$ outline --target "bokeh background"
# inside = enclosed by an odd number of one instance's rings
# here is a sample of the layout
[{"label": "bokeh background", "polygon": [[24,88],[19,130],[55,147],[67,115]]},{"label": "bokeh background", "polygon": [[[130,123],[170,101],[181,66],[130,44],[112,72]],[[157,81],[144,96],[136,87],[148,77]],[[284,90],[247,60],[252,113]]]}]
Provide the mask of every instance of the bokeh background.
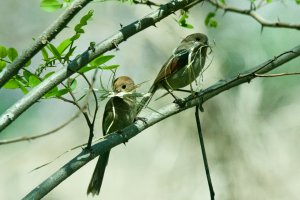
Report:
[{"label": "bokeh background", "polygon": [[[205,113],[201,113],[201,118],[212,179],[217,199],[228,200],[253,199],[294,200],[299,199],[300,191],[300,137],[299,133],[300,123],[300,91],[299,75],[274,78],[257,78],[249,84],[245,84],[222,93],[204,104]],[[208,12],[215,9],[206,3],[198,5],[191,9],[188,21],[195,29],[183,29],[174,21],[179,15],[173,15],[129,39],[120,45],[120,50],[107,53],[117,55],[110,63],[121,65],[116,75],[129,75],[138,83],[149,80],[140,88],[140,92],[146,92],[161,66],[182,38],[191,33],[200,32],[207,34],[213,47],[213,51],[208,58],[210,65],[203,75],[201,85],[204,89],[219,80],[234,76],[243,71],[251,68],[281,53],[300,44],[299,30],[266,28],[261,32],[261,25],[249,17],[236,14],[219,12],[216,17],[219,24],[217,29],[206,28],[203,21]],[[143,132],[133,139],[125,146],[121,145],[113,149],[101,192],[101,196],[95,199],[130,199],[134,200],[173,199],[210,199],[194,118],[194,109],[190,109],[159,123]],[[71,151],[47,166],[36,171],[30,172],[34,168],[55,159],[59,155],[73,147],[87,141],[88,129],[83,117],[79,117],[69,126],[50,136],[31,141],[0,146],[0,199],[20,199],[74,156],[81,150]],[[39,1],[35,0],[20,1],[14,0],[7,1],[1,0],[0,16],[0,45],[15,47],[21,52],[32,43],[32,38],[37,37],[62,12],[46,13],[39,8]],[[155,9],[144,6],[138,6],[114,1],[90,3],[68,26],[72,27],[89,9],[94,9],[94,16],[85,29],[86,33],[80,38],[76,54],[88,48],[90,41],[99,42],[115,33],[119,29],[121,24],[126,25],[146,15]],[[0,140],[40,133],[50,130],[68,120],[77,110],[72,106],[58,100],[44,100],[37,103],[20,117],[0,135]],[[96,163],[96,159],[79,170],[48,194],[44,199],[93,199],[86,196],[86,189]],[[293,0],[287,1],[275,1],[257,12],[267,19],[300,24],[300,8]],[[23,96],[20,92],[0,89],[0,109],[1,113]],[[272,73],[299,71],[300,59],[296,58]],[[96,129],[96,137],[101,136],[101,117],[105,103],[103,100],[100,107]],[[150,104],[154,108],[159,108],[171,102],[173,98],[165,97]],[[225,1],[229,4],[242,8],[249,8],[249,1]],[[72,34],[72,28],[64,30],[53,42],[57,43]],[[78,92],[86,90],[87,85],[78,84]],[[40,54],[33,59],[33,66],[39,64]],[[103,74],[104,80],[110,75]],[[146,116],[149,110],[142,113]]]}]

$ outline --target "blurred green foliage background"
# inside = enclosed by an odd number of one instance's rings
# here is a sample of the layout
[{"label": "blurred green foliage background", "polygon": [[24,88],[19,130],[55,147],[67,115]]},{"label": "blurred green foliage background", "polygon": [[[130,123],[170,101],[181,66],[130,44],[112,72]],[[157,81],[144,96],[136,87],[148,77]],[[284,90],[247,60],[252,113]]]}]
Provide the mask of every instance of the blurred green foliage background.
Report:
[{"label": "blurred green foliage background", "polygon": [[[204,104],[205,113],[201,113],[201,117],[211,174],[217,199],[228,200],[264,199],[283,200],[299,199],[300,175],[300,138],[299,134],[300,122],[300,92],[299,75],[273,78],[257,78],[250,83],[234,88],[219,95]],[[219,11],[215,17],[218,23],[218,28],[209,28],[204,25],[206,14],[216,9],[205,2],[196,6],[191,9],[188,21],[195,29],[186,29],[179,26],[173,19],[178,19],[178,15],[173,15],[158,23],[157,27],[151,27],[136,35],[120,45],[120,51],[109,52],[116,55],[110,64],[121,64],[116,75],[129,75],[138,83],[149,80],[140,88],[140,92],[146,92],[162,65],[183,37],[191,33],[202,32],[207,34],[213,47],[213,51],[209,56],[207,63],[211,63],[209,68],[204,72],[201,84],[204,89],[219,80],[234,76],[300,44],[299,31],[290,29],[264,28],[261,33],[261,26],[250,17]],[[209,195],[194,118],[194,108],[166,120],[148,129],[133,139],[125,146],[121,145],[113,149],[104,180],[100,199],[142,199],[146,200],[159,199],[209,199]],[[32,141],[0,146],[0,167],[2,171],[0,181],[0,199],[20,199],[80,151],[72,151],[44,168],[31,172],[34,168],[52,160],[62,153],[74,146],[86,142],[88,137],[88,128],[81,116],[69,126],[50,136]],[[37,0],[19,1],[15,0],[7,1],[1,0],[0,14],[7,17],[0,17],[0,45],[15,47],[21,52],[63,11],[48,13],[41,10]],[[126,25],[144,16],[156,8],[112,1],[106,2],[93,2],[71,22],[70,27],[88,10],[94,9],[94,15],[80,39],[76,54],[86,50],[91,41],[99,42],[113,34],[120,28],[120,24]],[[37,103],[27,111],[0,135],[0,139],[4,139],[44,132],[52,129],[70,118],[77,110],[72,106],[56,100],[44,100]],[[48,194],[44,199],[92,199],[86,196],[86,189],[96,162],[92,161],[65,181]],[[261,8],[256,12],[271,21],[279,21],[300,24],[300,7],[292,0],[276,1]],[[21,92],[1,89],[0,94],[0,109],[1,113],[21,97]],[[271,73],[300,71],[300,60],[297,58]],[[172,97],[166,97],[151,103],[151,107],[158,108],[171,102]],[[101,135],[101,116],[105,103],[101,101],[96,130],[97,138]],[[249,8],[249,1],[225,1],[230,5],[242,8]],[[53,41],[57,43],[71,34],[71,30],[67,28]],[[32,60],[33,65],[39,63],[40,55]],[[79,84],[79,90],[85,90],[88,86]],[[104,80],[108,80],[107,76],[103,75]]]}]

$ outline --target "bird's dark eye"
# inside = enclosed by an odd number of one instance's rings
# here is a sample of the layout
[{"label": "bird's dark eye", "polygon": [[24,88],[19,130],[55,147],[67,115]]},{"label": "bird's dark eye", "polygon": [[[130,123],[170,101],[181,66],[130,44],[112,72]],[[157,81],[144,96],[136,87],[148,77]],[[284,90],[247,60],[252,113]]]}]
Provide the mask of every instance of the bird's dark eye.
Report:
[{"label": "bird's dark eye", "polygon": [[122,89],[125,89],[126,87],[126,85],[122,85]]},{"label": "bird's dark eye", "polygon": [[197,36],[196,41],[200,41],[200,37],[199,39]]}]

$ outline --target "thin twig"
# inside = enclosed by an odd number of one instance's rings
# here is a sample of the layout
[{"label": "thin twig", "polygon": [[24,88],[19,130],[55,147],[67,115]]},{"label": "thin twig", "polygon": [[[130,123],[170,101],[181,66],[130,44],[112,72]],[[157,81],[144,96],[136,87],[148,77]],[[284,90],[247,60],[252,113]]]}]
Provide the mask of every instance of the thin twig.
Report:
[{"label": "thin twig", "polygon": [[150,7],[152,6],[156,6],[157,7],[161,5],[159,4],[149,0],[133,0],[134,5],[135,4],[139,4],[146,5]]},{"label": "thin twig", "polygon": [[74,120],[80,115],[80,112],[77,112],[76,114],[64,123],[52,130],[44,133],[31,136],[18,137],[13,139],[4,140],[0,140],[0,145],[8,144],[13,143],[25,141],[29,141],[46,136],[47,136],[60,130],[69,124]]},{"label": "thin twig", "polygon": [[95,84],[96,76],[98,71],[97,68],[94,72],[92,79],[92,82],[90,83],[86,76],[83,74],[81,74],[87,83],[88,83],[89,87],[88,93],[87,96],[87,100],[90,93],[92,93],[95,101],[95,108],[93,116],[92,123],[90,120],[87,122],[89,127],[90,133],[89,131],[89,136],[87,146],[88,149],[90,149],[92,142],[92,141],[94,134],[94,129],[95,121],[97,114],[98,109],[99,107],[97,97],[95,92],[93,88],[94,82]]},{"label": "thin twig", "polygon": [[[59,155],[54,159],[37,167],[32,170],[31,171],[31,172],[39,169],[48,165],[52,163],[56,160],[63,156],[64,155],[70,152],[79,148],[83,149],[84,147],[86,150],[88,143],[82,143],[84,144],[77,145],[64,152]],[[104,136],[98,138],[91,142],[93,143],[98,141],[104,138]]]},{"label": "thin twig", "polygon": [[[90,120],[87,111],[86,113],[86,108],[88,105],[88,99],[89,95],[87,93],[86,100],[87,98],[86,103],[83,104],[83,106],[80,106],[77,99],[73,93],[72,90],[69,90],[69,93],[71,97],[73,100],[72,102],[70,99],[70,103],[74,103],[72,104],[75,105],[83,115],[87,123],[88,127],[91,127],[92,125],[91,121]],[[87,80],[88,82],[88,79]]]},{"label": "thin twig", "polygon": [[223,4],[216,0],[205,0],[217,8],[220,9],[224,10],[224,12],[231,12],[240,14],[245,15],[247,15],[251,17],[259,23],[261,24],[262,28],[265,27],[285,28],[300,30],[300,24],[291,24],[283,22],[278,21],[276,22],[272,22],[265,19],[261,16],[256,13],[254,9],[242,9],[230,6]]},{"label": "thin twig", "polygon": [[266,78],[271,77],[276,77],[287,76],[296,75],[300,75],[300,72],[293,72],[291,73],[285,73],[271,74],[257,74],[256,72],[255,76],[258,77],[262,77]]},{"label": "thin twig", "polygon": [[209,188],[211,200],[214,200],[215,193],[213,187],[210,174],[207,158],[206,153],[204,142],[201,126],[201,124],[199,114],[199,106],[196,106],[195,109],[195,115],[197,127],[200,143],[202,155],[205,169],[207,180]]},{"label": "thin twig", "polygon": [[[99,107],[96,94],[93,88],[94,82],[95,84],[96,77],[98,70],[96,69],[92,78],[92,82],[90,83],[89,79],[82,73],[78,74],[82,76],[89,86],[89,90],[88,90],[85,98],[87,99],[83,105],[84,106],[80,106],[77,99],[73,93],[72,90],[69,90],[69,93],[73,100],[74,101],[61,97],[58,98],[62,100],[71,103],[76,106],[83,115],[89,128],[89,136],[87,148],[89,148],[91,147],[92,139],[94,135],[94,129],[95,121],[97,113]],[[92,93],[96,104],[93,116],[92,121],[90,120],[88,112],[86,112],[86,107],[88,106],[89,98],[90,93]],[[62,84],[65,88],[69,88],[69,87],[62,83]]]},{"label": "thin twig", "polygon": [[58,97],[55,97],[65,102],[75,105],[77,107],[78,107],[76,102],[75,102],[64,97],[60,97],[62,96]]}]

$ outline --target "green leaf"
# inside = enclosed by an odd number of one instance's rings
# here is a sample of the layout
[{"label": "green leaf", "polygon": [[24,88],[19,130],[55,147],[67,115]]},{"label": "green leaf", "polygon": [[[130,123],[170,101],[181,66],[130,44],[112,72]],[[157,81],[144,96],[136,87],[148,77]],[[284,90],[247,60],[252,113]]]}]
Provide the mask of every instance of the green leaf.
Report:
[{"label": "green leaf", "polygon": [[24,70],[23,73],[24,78],[28,81],[27,82],[29,81],[29,77],[34,74],[32,74],[32,73],[26,70]]},{"label": "green leaf", "polygon": [[84,33],[84,30],[81,28],[86,25],[87,25],[87,21],[90,20],[93,15],[93,10],[90,10],[88,13],[81,18],[79,24],[76,25],[74,29],[77,34],[80,33]]},{"label": "green leaf", "polygon": [[7,55],[7,51],[5,47],[4,46],[0,46],[0,58],[5,58]]},{"label": "green leaf", "polygon": [[219,1],[223,4],[226,4],[225,0],[221,0]]},{"label": "green leaf", "polygon": [[81,24],[77,24],[74,29],[76,33],[84,33],[84,30],[82,28],[83,25]]},{"label": "green leaf", "polygon": [[94,66],[98,66],[103,64],[105,63],[114,57],[114,55],[100,55],[100,56],[96,58],[90,62],[90,65]]},{"label": "green leaf", "polygon": [[40,5],[40,7],[44,10],[48,12],[53,12],[61,8],[62,8],[63,4],[58,2],[57,0],[41,0]]},{"label": "green leaf", "polygon": [[85,25],[87,25],[87,21],[90,20],[93,15],[94,11],[92,10],[90,10],[86,15],[81,18],[80,23],[80,24]]},{"label": "green leaf", "polygon": [[23,84],[26,85],[28,84],[28,81],[23,77],[19,75],[16,75],[15,78],[18,82]]},{"label": "green leaf", "polygon": [[47,79],[49,77],[53,74],[56,73],[52,71],[52,72],[47,73],[43,78],[43,80]]},{"label": "green leaf", "polygon": [[205,19],[205,25],[208,26],[209,24],[210,19],[214,17],[215,17],[215,13],[213,12],[209,12],[211,13],[208,13]]},{"label": "green leaf", "polygon": [[61,42],[59,46],[58,45],[57,49],[60,55],[70,46],[72,42],[71,39],[69,39],[69,38]]},{"label": "green leaf", "polygon": [[85,66],[81,68],[78,72],[81,73],[85,73],[86,72],[94,69],[98,67],[96,66]]},{"label": "green leaf", "polygon": [[108,66],[101,66],[100,68],[104,70],[110,70],[115,69],[119,67],[119,65],[112,65]]},{"label": "green leaf", "polygon": [[209,27],[216,28],[218,24],[215,18],[213,17],[215,17],[215,13],[214,12],[210,12],[210,14],[209,12],[205,19],[205,25]]},{"label": "green leaf", "polygon": [[57,49],[53,44],[49,43],[47,44],[47,48],[51,51],[55,58],[57,58],[59,61],[61,59],[61,55]]},{"label": "green leaf", "polygon": [[25,78],[19,75],[16,75],[16,79],[15,79],[18,85],[20,90],[25,94],[29,93],[28,92],[28,89],[25,87],[28,85],[28,81],[24,79]]},{"label": "green leaf", "polygon": [[18,57],[18,53],[16,49],[12,48],[9,48],[7,51],[8,58],[12,61],[13,61]]},{"label": "green leaf", "polygon": [[218,23],[214,18],[210,20],[209,26],[213,28],[216,28],[218,25]]},{"label": "green leaf", "polygon": [[28,81],[29,86],[33,88],[34,87],[38,85],[41,81],[36,75],[31,75],[29,78],[29,83]]},{"label": "green leaf", "polygon": [[71,91],[74,91],[76,89],[77,85],[77,80],[75,79],[73,79],[70,86]]},{"label": "green leaf", "polygon": [[25,67],[27,67],[31,64],[31,60],[29,60],[25,65]]},{"label": "green leaf", "polygon": [[193,29],[194,28],[193,25],[186,23],[182,23],[179,25],[185,28]]},{"label": "green leaf", "polygon": [[69,39],[72,41],[74,41],[78,39],[78,37],[79,39],[81,35],[78,33],[74,35]]},{"label": "green leaf", "polygon": [[193,29],[192,28],[194,27],[190,24],[188,24],[186,19],[189,17],[188,14],[189,13],[185,11],[181,11],[181,16],[179,20],[177,21],[179,25],[185,28]]},{"label": "green leaf", "polygon": [[19,88],[19,85],[17,81],[13,78],[14,79],[10,79],[4,86],[4,88],[9,89],[14,89]]},{"label": "green leaf", "polygon": [[65,60],[69,60],[69,58],[73,53],[76,48],[77,47],[72,47],[67,53],[65,56]]},{"label": "green leaf", "polygon": [[300,4],[300,0],[295,0],[296,4]]},{"label": "green leaf", "polygon": [[69,89],[65,89],[67,88],[56,91],[58,92],[53,93],[53,96],[60,97],[64,95],[69,92]]},{"label": "green leaf", "polygon": [[100,55],[100,56],[91,61],[88,66],[86,66],[82,67],[79,71],[80,73],[84,73],[91,70],[99,67],[101,69],[105,70],[114,69],[120,66],[118,65],[102,66],[100,65],[102,65],[110,60],[115,56],[113,55]]},{"label": "green leaf", "polygon": [[41,52],[42,50],[42,54],[44,61],[48,61],[49,60],[49,56],[47,50],[44,48],[42,48]]},{"label": "green leaf", "polygon": [[48,98],[56,96],[56,94],[58,91],[58,87],[57,86],[55,87],[49,91],[49,92],[44,95],[45,98]]},{"label": "green leaf", "polygon": [[266,0],[267,3],[271,3],[273,1],[271,0]]},{"label": "green leaf", "polygon": [[24,94],[27,94],[28,93],[28,89],[22,84],[18,82],[19,87]]},{"label": "green leaf", "polygon": [[5,68],[6,64],[6,62],[2,60],[0,60],[0,71],[1,71]]}]

